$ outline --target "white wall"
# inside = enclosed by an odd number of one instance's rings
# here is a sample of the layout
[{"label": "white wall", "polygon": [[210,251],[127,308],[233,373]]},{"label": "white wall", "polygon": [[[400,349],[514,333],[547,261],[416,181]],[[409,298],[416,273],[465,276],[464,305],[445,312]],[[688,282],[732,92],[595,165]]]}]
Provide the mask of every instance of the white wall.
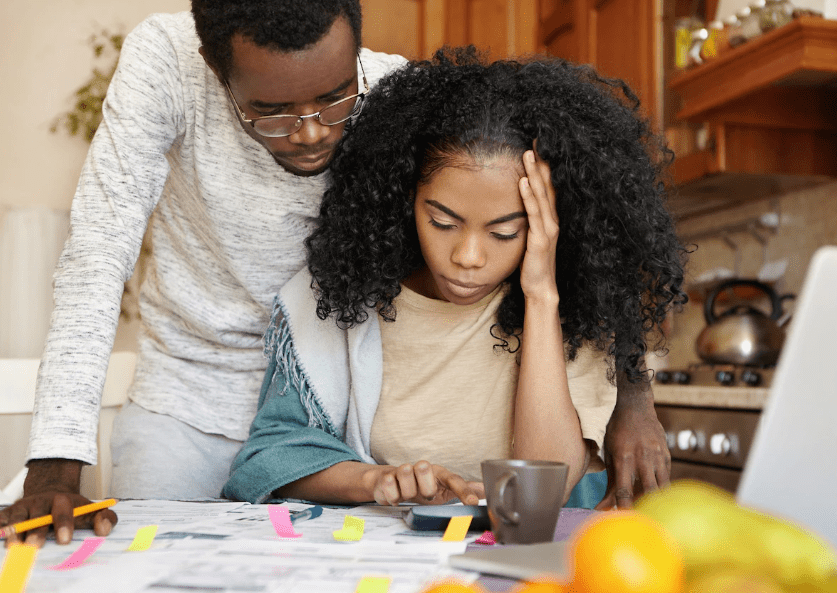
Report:
[{"label": "white wall", "polygon": [[55,117],[72,107],[74,91],[88,80],[94,61],[88,38],[103,27],[112,32],[128,32],[146,16],[154,12],[174,12],[190,9],[190,0],[37,0],[33,2],[0,2],[0,37],[3,41],[0,57],[0,208],[40,205],[60,209],[69,208],[88,145],[81,137],[69,137],[65,132],[51,133],[48,129]]}]

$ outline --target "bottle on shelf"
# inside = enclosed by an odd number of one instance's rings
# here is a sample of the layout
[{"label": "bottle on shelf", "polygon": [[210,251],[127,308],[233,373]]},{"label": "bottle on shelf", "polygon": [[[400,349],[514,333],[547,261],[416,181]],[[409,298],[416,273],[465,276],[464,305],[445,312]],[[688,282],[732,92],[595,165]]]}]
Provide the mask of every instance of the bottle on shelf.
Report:
[{"label": "bottle on shelf", "polygon": [[789,0],[766,0],[766,3],[760,14],[760,27],[762,32],[766,32],[782,26],[789,23],[793,18],[793,14],[794,8]]},{"label": "bottle on shelf", "polygon": [[725,51],[729,47],[723,22],[718,20],[710,22],[706,29],[708,33],[707,37],[703,43],[700,52],[700,56],[703,61],[711,60]]},{"label": "bottle on shelf", "polygon": [[741,33],[745,40],[749,40],[758,36],[762,33],[761,24],[761,16],[766,5],[766,0],[758,0],[749,6],[749,13],[742,19],[741,26]]},{"label": "bottle on shelf", "polygon": [[750,7],[745,7],[741,9],[734,15],[730,17],[725,21],[725,25],[728,30],[728,39],[731,47],[736,47],[742,44],[746,41],[746,37],[743,34],[742,28],[744,20],[748,18],[750,13]]},{"label": "bottle on shelf", "polygon": [[703,24],[700,20],[694,17],[684,17],[677,19],[675,26],[675,66],[679,69],[684,69],[690,65],[690,53],[693,47],[693,32],[702,28]]}]

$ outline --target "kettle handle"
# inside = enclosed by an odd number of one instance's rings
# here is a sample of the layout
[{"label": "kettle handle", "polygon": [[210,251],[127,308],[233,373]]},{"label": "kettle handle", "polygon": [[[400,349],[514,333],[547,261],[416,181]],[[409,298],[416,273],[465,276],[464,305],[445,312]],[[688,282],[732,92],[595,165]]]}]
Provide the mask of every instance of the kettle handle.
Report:
[{"label": "kettle handle", "polygon": [[704,315],[707,326],[713,324],[718,318],[714,311],[715,301],[718,295],[725,290],[737,286],[749,286],[762,292],[770,299],[771,305],[771,311],[769,318],[777,321],[782,314],[782,306],[781,299],[777,293],[769,286],[757,280],[743,279],[731,279],[720,283],[716,286],[707,298],[704,304]]}]

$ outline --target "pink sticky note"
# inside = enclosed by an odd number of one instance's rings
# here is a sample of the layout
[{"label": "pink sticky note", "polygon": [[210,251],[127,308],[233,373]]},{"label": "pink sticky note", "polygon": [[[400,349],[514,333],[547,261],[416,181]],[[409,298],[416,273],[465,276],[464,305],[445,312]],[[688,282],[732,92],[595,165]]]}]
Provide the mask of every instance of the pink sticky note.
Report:
[{"label": "pink sticky note", "polygon": [[84,540],[79,548],[62,563],[48,568],[54,570],[69,570],[77,568],[82,565],[87,558],[93,554],[104,541],[105,537],[92,537]]},{"label": "pink sticky note", "polygon": [[492,545],[496,544],[496,540],[492,531],[486,531],[477,539],[476,539],[474,543],[488,545]]},{"label": "pink sticky note", "polygon": [[277,533],[280,537],[291,538],[297,538],[303,535],[295,531],[291,521],[288,508],[281,505],[268,505],[268,510],[270,519]]}]

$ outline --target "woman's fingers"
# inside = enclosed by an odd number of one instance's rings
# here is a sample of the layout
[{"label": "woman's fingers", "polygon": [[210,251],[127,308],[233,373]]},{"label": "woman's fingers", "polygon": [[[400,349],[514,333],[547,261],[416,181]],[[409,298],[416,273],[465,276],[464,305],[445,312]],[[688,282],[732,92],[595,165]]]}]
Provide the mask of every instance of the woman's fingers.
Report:
[{"label": "woman's fingers", "polygon": [[398,484],[400,496],[400,500],[409,500],[415,498],[419,490],[414,468],[411,464],[402,464],[396,471],[396,476]]},{"label": "woman's fingers", "polygon": [[420,461],[415,464],[415,474],[418,486],[419,494],[424,498],[428,500],[435,500],[439,492],[439,486],[432,465],[426,461]]},{"label": "woman's fingers", "polygon": [[484,497],[484,489],[481,482],[468,482],[458,475],[441,466],[433,465],[426,461],[420,461],[414,464],[405,464],[395,468],[389,468],[380,475],[373,491],[373,497],[379,505],[395,505],[407,501],[423,503],[444,503],[455,497],[460,499],[464,504],[478,504],[479,500]]}]

